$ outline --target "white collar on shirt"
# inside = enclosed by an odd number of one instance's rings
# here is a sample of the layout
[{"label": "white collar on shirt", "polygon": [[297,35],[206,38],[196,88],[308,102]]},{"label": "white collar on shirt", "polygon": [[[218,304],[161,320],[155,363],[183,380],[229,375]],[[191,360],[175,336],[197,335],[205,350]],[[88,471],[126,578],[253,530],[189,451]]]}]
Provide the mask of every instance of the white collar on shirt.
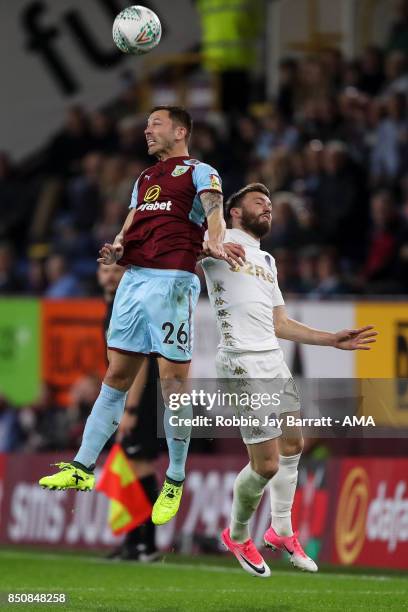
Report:
[{"label": "white collar on shirt", "polygon": [[235,228],[233,229],[228,229],[228,236],[238,243],[243,245],[258,248],[260,248],[260,240],[255,238],[246,232],[240,229]]}]

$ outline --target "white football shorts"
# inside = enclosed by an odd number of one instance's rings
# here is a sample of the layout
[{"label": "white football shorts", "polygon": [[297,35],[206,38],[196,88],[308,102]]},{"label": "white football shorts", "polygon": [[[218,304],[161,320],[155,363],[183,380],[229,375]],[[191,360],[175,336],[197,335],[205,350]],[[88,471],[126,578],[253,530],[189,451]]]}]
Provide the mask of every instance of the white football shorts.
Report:
[{"label": "white football shorts", "polygon": [[216,367],[218,379],[229,379],[223,386],[230,392],[237,395],[244,400],[234,405],[234,412],[239,417],[252,417],[260,424],[240,425],[241,434],[245,444],[255,444],[279,437],[283,432],[275,421],[284,413],[295,413],[300,411],[300,398],[290,370],[284,360],[281,348],[268,351],[250,352],[234,352],[219,350],[216,357]]}]

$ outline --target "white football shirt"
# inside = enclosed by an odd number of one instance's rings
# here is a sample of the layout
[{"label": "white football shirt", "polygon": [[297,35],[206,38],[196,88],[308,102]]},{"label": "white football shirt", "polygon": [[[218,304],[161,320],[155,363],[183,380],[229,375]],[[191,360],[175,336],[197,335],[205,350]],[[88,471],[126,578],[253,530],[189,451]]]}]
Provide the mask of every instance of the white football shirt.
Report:
[{"label": "white football shirt", "polygon": [[238,243],[245,248],[246,260],[243,266],[236,264],[232,267],[227,262],[209,257],[202,260],[201,264],[205,274],[210,301],[216,315],[218,328],[221,339],[217,349],[236,352],[257,351],[265,351],[279,348],[273,325],[273,307],[283,305],[284,301],[278,285],[275,260],[270,254],[260,249],[260,241],[240,229],[228,229],[224,241]]}]

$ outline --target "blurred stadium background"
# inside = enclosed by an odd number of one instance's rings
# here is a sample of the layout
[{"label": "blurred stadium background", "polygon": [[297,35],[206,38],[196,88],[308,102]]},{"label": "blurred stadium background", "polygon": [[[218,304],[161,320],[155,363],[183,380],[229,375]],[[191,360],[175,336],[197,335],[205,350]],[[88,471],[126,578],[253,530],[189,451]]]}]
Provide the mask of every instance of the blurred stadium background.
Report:
[{"label": "blurred stadium background", "polygon": [[[134,180],[148,164],[143,133],[147,111],[155,104],[183,103],[196,120],[190,154],[215,166],[221,172],[226,196],[249,180],[265,182],[274,194],[273,230],[263,246],[276,257],[280,284],[292,315],[312,325],[335,329],[371,322],[381,332],[376,348],[369,355],[341,354],[314,347],[296,347],[284,342],[285,357],[294,373],[305,377],[398,379],[386,399],[387,421],[379,408],[375,420],[388,427],[388,436],[373,440],[350,438],[307,441],[293,517],[308,552],[322,563],[408,569],[408,449],[408,229],[408,1],[404,0],[201,0],[143,1],[160,16],[164,30],[161,46],[146,57],[128,57],[118,52],[111,41],[112,18],[128,3],[117,0],[17,0],[0,4],[2,74],[0,173],[0,544],[106,549],[118,542],[107,525],[108,500],[102,495],[49,494],[36,486],[37,478],[53,460],[68,457],[79,444],[84,423],[95,398],[105,366],[102,329],[105,307],[96,280],[96,254],[101,243],[111,240],[124,220]],[[158,530],[158,547],[189,553],[216,552],[216,538],[229,517],[233,478],[245,459],[245,450],[239,440],[194,440],[182,510],[176,520]],[[216,335],[203,280],[202,294],[196,320],[195,377],[212,377]],[[254,525],[255,540],[259,543],[270,512],[265,499]]]}]

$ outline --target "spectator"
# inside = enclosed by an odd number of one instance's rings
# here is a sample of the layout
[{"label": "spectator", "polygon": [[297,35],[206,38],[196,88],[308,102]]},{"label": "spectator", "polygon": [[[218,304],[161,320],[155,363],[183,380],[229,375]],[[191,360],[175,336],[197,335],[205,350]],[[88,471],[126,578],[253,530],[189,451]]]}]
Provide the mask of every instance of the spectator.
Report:
[{"label": "spectator", "polygon": [[396,278],[399,284],[399,291],[408,292],[408,188],[408,175],[402,185],[405,187],[404,200],[401,209],[400,227],[398,232],[397,259],[395,271]]},{"label": "spectator", "polygon": [[298,243],[299,227],[296,211],[296,207],[299,206],[298,198],[289,192],[279,192],[274,194],[272,199],[273,209],[273,221],[271,231],[263,241],[264,247],[268,252],[274,249],[293,249],[297,247]]},{"label": "spectator", "polygon": [[51,387],[47,383],[43,383],[37,401],[25,408],[21,410],[20,418],[20,422],[26,438],[24,446],[25,450],[30,452],[41,451],[55,451],[67,448],[67,431],[68,415],[67,410],[56,405]]},{"label": "spectator", "polygon": [[304,193],[314,197],[320,185],[323,174],[323,153],[324,149],[323,144],[320,140],[315,139],[308,142],[305,146],[303,152],[304,156],[306,173],[305,180]]},{"label": "spectator", "polygon": [[43,259],[31,257],[28,262],[26,273],[26,278],[25,287],[27,294],[32,295],[36,295],[40,296],[44,291],[46,285],[45,280],[44,263]]},{"label": "spectator", "polygon": [[0,395],[0,453],[11,452],[17,449],[22,440],[22,431],[19,422],[17,409],[10,404],[4,395]]},{"label": "spectator", "polygon": [[384,55],[381,49],[373,45],[365,48],[361,61],[361,75],[359,88],[363,92],[370,96],[375,96],[379,94],[383,86],[385,77],[384,72]]},{"label": "spectator", "polygon": [[324,69],[330,84],[330,89],[333,94],[341,87],[344,76],[344,59],[341,50],[337,48],[326,48],[320,55],[321,63]]},{"label": "spectator", "polygon": [[120,231],[123,225],[123,220],[126,216],[127,212],[127,207],[121,202],[117,200],[106,200],[103,206],[103,213],[101,219],[94,225],[93,234],[95,246],[95,250],[98,251],[103,244],[111,242],[113,236],[117,235]]},{"label": "spectator", "polygon": [[101,199],[101,189],[100,187],[103,163],[103,158],[101,154],[97,153],[88,153],[83,159],[81,164],[82,168],[82,173],[69,181],[67,185],[66,194],[66,200],[68,209],[68,213],[71,223],[79,230],[87,231],[91,228],[100,211]]},{"label": "spectator", "polygon": [[135,179],[128,176],[127,173],[127,165],[125,159],[119,156],[105,158],[101,179],[100,188],[100,193],[103,200],[115,200],[127,206],[129,205],[131,195]]},{"label": "spectator", "polygon": [[308,295],[311,294],[316,287],[317,283],[317,277],[316,264],[319,253],[319,250],[314,247],[309,247],[299,251],[298,265],[299,287],[299,293]]},{"label": "spectator", "polygon": [[219,168],[222,175],[222,169],[229,166],[229,157],[222,143],[217,137],[216,130],[211,126],[203,122],[195,123],[192,139],[192,157],[195,157],[217,168]]},{"label": "spectator", "polygon": [[301,201],[296,211],[297,215],[298,229],[297,247],[300,249],[314,248],[315,249],[322,244],[323,240],[316,213],[315,213],[312,201],[307,199]]},{"label": "spectator", "polygon": [[387,56],[385,66],[386,84],[383,93],[383,97],[385,98],[394,93],[401,93],[408,94],[408,60],[407,55],[400,51],[393,51]]},{"label": "spectator", "polygon": [[264,161],[259,168],[257,175],[259,177],[254,182],[262,182],[266,184],[271,192],[278,191],[285,191],[289,189],[292,179],[290,157],[288,153],[285,150],[281,149],[274,153],[271,157]]},{"label": "spectator", "polygon": [[392,26],[387,43],[387,48],[392,51],[393,50],[402,51],[408,54],[408,0],[398,0],[396,7],[396,19]]},{"label": "spectator", "polygon": [[139,121],[137,117],[131,116],[127,116],[122,119],[118,125],[119,142],[118,147],[119,153],[127,159],[137,159],[144,160],[143,168],[152,164],[152,159],[147,154],[144,133],[144,125]]},{"label": "spectator", "polygon": [[25,225],[28,212],[29,203],[24,183],[19,180],[18,171],[6,153],[0,151],[0,240],[10,240],[17,241],[21,232],[21,228]]},{"label": "spectator", "polygon": [[337,141],[331,141],[324,149],[324,173],[316,193],[317,213],[325,242],[338,247],[339,251],[354,258],[359,250],[358,243],[358,237],[364,229],[365,211],[363,205],[364,198],[360,186],[362,182],[358,169],[351,161],[345,144]]},{"label": "spectator", "polygon": [[58,299],[70,297],[77,297],[81,295],[81,292],[77,278],[73,274],[69,272],[66,258],[60,254],[53,254],[46,260],[45,267],[47,286],[45,293],[45,297],[54,299]]},{"label": "spectator", "polygon": [[224,112],[245,112],[250,99],[250,71],[256,65],[257,55],[256,42],[261,32],[263,8],[261,0],[255,0],[233,3],[222,0],[197,0],[196,5],[201,20],[202,32],[202,45],[203,65],[208,72],[220,74],[221,98],[221,105]]},{"label": "spectator", "polygon": [[312,57],[308,57],[301,62],[299,73],[299,88],[302,100],[307,103],[311,100],[319,100],[331,94],[330,83],[323,65],[317,58]]},{"label": "spectator", "polygon": [[304,119],[301,126],[301,135],[304,143],[311,140],[319,140],[325,143],[330,140],[336,139],[340,139],[342,132],[342,119],[339,113],[338,105],[336,99],[332,97],[324,96],[323,97],[314,99],[307,102],[303,110],[304,114]]},{"label": "spectator", "polygon": [[369,102],[366,96],[362,95],[355,89],[349,88],[344,91],[340,98],[340,106],[342,115],[344,118],[342,129],[342,136],[347,146],[352,159],[362,165],[367,163],[369,156],[369,142],[368,135],[370,128],[367,115]]},{"label": "spectator", "polygon": [[372,197],[370,205],[371,225],[368,242],[367,256],[363,268],[363,278],[365,282],[372,283],[374,287],[380,286],[383,291],[386,291],[387,285],[392,284],[393,276],[393,265],[395,261],[397,250],[397,240],[399,223],[394,200],[390,191],[383,190],[375,193]]},{"label": "spectator", "polygon": [[90,115],[90,148],[91,150],[106,154],[112,154],[117,150],[118,142],[118,136],[116,127],[106,113],[100,111],[96,111]]},{"label": "spectator", "polygon": [[297,264],[295,253],[286,249],[277,249],[272,252],[275,259],[278,272],[279,285],[282,291],[286,295],[301,293],[302,287],[296,268]]},{"label": "spectator", "polygon": [[256,164],[255,155],[256,144],[259,132],[256,120],[250,116],[241,116],[231,125],[231,132],[229,140],[230,146],[228,156],[233,162],[232,166],[228,169],[227,174],[223,173],[223,186],[225,193],[231,193],[242,187],[242,178],[248,170]]},{"label": "spectator", "polygon": [[287,124],[285,118],[277,112],[273,112],[265,117],[261,122],[261,132],[257,141],[256,152],[257,157],[261,160],[268,159],[275,150],[279,149],[287,151],[293,151],[297,145],[299,136],[296,128]]},{"label": "spectator", "polygon": [[346,294],[349,290],[347,286],[341,277],[339,270],[339,262],[337,253],[331,249],[327,249],[321,253],[317,260],[316,270],[317,274],[317,283],[315,288],[309,293],[309,297],[323,299],[333,298],[342,294]]},{"label": "spectator", "polygon": [[394,94],[388,99],[387,106],[387,117],[381,121],[376,131],[375,142],[371,157],[371,174],[374,180],[377,184],[383,181],[387,183],[396,179],[400,173],[402,161],[408,153],[408,125],[406,97],[401,94]]},{"label": "spectator", "polygon": [[77,230],[73,222],[66,216],[59,219],[54,225],[54,231],[50,247],[50,252],[57,252],[65,258],[73,262],[71,271],[75,274],[75,270],[80,269],[82,261],[91,258],[95,263],[95,246],[93,242],[91,233]]},{"label": "spectator", "polygon": [[354,60],[347,63],[344,68],[344,77],[341,84],[341,88],[339,87],[338,89],[347,89],[351,88],[357,90],[361,88],[362,77],[361,66],[357,60]]},{"label": "spectator", "polygon": [[289,58],[281,61],[279,67],[279,78],[276,102],[278,111],[285,121],[292,122],[295,110],[296,100],[298,93],[298,64],[296,60]]},{"label": "spectator", "polygon": [[3,294],[17,293],[22,290],[23,287],[21,282],[17,275],[15,263],[15,253],[12,245],[7,242],[0,242],[0,295]]},{"label": "spectator", "polygon": [[84,110],[79,106],[72,106],[67,111],[65,123],[61,132],[56,135],[49,145],[47,157],[46,167],[51,173],[61,175],[67,176],[76,171],[77,171],[79,162],[90,149],[91,144],[87,122]]}]

